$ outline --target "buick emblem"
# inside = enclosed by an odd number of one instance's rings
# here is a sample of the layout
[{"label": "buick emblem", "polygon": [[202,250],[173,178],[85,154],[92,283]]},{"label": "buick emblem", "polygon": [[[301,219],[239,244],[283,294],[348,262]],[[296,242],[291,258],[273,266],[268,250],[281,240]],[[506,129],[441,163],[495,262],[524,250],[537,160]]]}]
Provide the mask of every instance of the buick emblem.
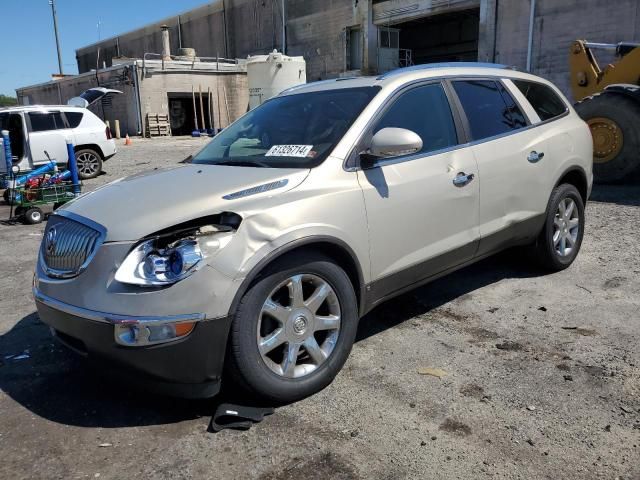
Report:
[{"label": "buick emblem", "polygon": [[45,242],[45,248],[46,252],[50,255],[54,253],[56,248],[57,232],[55,227],[51,227],[46,233]]}]

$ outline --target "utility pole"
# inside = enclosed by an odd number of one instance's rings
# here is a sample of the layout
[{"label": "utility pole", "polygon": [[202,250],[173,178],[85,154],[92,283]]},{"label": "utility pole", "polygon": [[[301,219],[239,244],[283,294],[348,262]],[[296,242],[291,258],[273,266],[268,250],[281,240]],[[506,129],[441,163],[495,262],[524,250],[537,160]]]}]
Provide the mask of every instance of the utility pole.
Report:
[{"label": "utility pole", "polygon": [[56,43],[59,71],[60,75],[63,75],[62,61],[58,34],[57,19],[57,15],[55,5],[55,0],[49,0],[49,4],[51,5],[53,20],[54,30]]}]

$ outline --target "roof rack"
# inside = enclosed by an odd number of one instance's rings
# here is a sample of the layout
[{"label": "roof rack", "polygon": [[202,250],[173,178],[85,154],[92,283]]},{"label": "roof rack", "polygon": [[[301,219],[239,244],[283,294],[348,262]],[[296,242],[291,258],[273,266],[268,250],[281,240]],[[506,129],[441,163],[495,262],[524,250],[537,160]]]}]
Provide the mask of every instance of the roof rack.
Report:
[{"label": "roof rack", "polygon": [[441,68],[462,68],[467,67],[505,69],[515,69],[503,64],[490,63],[486,62],[440,62],[438,63],[433,63],[423,64],[406,67],[398,68],[385,73],[377,77],[378,80],[381,80],[409,72],[427,70]]}]

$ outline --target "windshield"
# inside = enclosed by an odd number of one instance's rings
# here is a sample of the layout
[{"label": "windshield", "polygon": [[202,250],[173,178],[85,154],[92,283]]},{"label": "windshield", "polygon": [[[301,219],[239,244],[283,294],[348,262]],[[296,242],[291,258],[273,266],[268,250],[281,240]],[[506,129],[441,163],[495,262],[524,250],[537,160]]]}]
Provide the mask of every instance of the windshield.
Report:
[{"label": "windshield", "polygon": [[251,166],[275,168],[312,168],[322,163],[365,107],[378,91],[380,87],[358,87],[297,94],[273,98],[250,112],[221,132],[201,151],[191,161],[197,164]]}]

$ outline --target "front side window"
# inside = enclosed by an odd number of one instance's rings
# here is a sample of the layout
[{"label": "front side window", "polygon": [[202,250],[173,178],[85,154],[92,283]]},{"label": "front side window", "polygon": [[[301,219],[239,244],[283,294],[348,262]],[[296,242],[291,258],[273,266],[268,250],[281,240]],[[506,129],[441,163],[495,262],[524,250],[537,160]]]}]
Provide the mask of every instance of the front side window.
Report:
[{"label": "front side window", "polygon": [[492,80],[460,80],[452,82],[453,86],[465,112],[469,123],[473,140],[478,140],[510,132],[526,126],[526,119],[515,102],[502,86],[502,85]]},{"label": "front side window", "polygon": [[457,144],[457,134],[449,103],[442,85],[438,83],[416,87],[400,95],[383,115],[375,126],[373,133],[377,133],[380,129],[392,127],[408,129],[419,135],[424,143],[422,149],[419,153],[426,153],[442,149]]},{"label": "front side window", "polygon": [[563,114],[567,111],[567,106],[553,90],[546,85],[534,82],[523,80],[511,80],[527,99],[542,121],[548,120]]},{"label": "front side window", "polygon": [[295,94],[276,97],[262,104],[219,133],[210,143],[193,158],[192,163],[198,164],[248,166],[276,168],[311,168],[320,164],[331,152],[364,108],[379,91],[380,87],[357,87]]},{"label": "front side window", "polygon": [[60,112],[30,112],[28,113],[31,126],[30,131],[33,132],[40,132],[66,128],[65,127]]}]

